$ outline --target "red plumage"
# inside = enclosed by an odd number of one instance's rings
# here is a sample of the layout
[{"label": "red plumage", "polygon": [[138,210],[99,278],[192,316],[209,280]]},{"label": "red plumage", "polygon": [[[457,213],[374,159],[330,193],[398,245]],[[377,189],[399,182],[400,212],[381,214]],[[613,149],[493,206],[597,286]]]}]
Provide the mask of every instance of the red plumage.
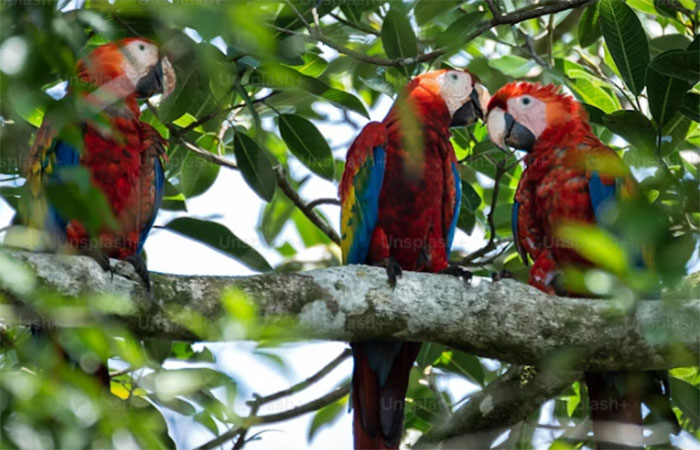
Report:
[{"label": "red plumage", "polygon": [[[558,227],[568,223],[597,225],[596,213],[600,200],[592,197],[592,179],[614,200],[616,187],[629,193],[635,190],[634,181],[625,165],[616,153],[601,142],[593,133],[582,106],[570,96],[559,94],[557,87],[525,83],[514,83],[505,86],[494,95],[489,106],[489,115],[497,108],[510,115],[508,106],[519,105],[514,99],[530,96],[545,104],[543,120],[547,123],[524,158],[526,166],[519,183],[515,197],[517,207],[514,228],[517,247],[533,260],[528,283],[547,293],[586,295],[579,292],[565,292],[555,278],[565,267],[588,268],[594,265],[576,251],[574,244],[558,237]],[[587,373],[585,377],[588,390],[597,448],[620,448],[620,441],[637,447],[642,441],[642,401],[667,422],[678,425],[670,406],[667,374],[660,372],[611,372],[606,373]],[[619,428],[621,423],[638,425],[634,427]],[[523,121],[532,120],[525,115],[519,114]]]},{"label": "red plumage", "polygon": [[[449,139],[450,113],[440,94],[440,85],[435,79],[446,71],[435,71],[420,76],[411,81],[403,94],[381,123],[371,122],[362,131],[348,152],[346,168],[340,187],[340,194],[343,205],[343,245],[344,262],[383,265],[397,263],[403,270],[438,272],[448,267],[448,237],[456,213],[457,199],[456,157]],[[420,348],[420,343],[396,342],[353,343],[355,364],[353,379],[354,436],[356,449],[396,449],[400,443],[406,393],[410,371]],[[356,259],[353,245],[365,238],[370,242],[366,254]],[[383,181],[373,183],[371,172],[376,176],[376,166],[383,163]],[[378,201],[375,224],[375,212],[366,204]],[[371,153],[379,147],[382,153]]]},{"label": "red plumage", "polygon": [[[164,155],[164,141],[155,129],[135,117],[111,117],[112,136],[105,136],[91,126],[86,125],[83,143],[83,152],[79,161],[90,171],[92,181],[104,194],[118,223],[118,228],[101,230],[97,239],[97,247],[109,257],[121,259],[137,254],[143,244],[142,232],[147,228],[155,213],[162,194],[156,191],[156,181],[158,166],[156,160]],[[90,238],[82,225],[76,221],[71,221],[66,228],[68,241],[77,248],[83,248]]]}]

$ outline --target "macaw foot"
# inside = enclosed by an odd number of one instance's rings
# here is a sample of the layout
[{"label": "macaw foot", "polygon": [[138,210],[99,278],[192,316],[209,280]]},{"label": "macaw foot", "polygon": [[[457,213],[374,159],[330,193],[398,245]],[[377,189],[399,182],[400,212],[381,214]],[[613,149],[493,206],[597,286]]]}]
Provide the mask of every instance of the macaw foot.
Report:
[{"label": "macaw foot", "polygon": [[501,270],[496,272],[492,272],[491,274],[491,278],[494,283],[503,279],[513,279],[515,278],[513,274],[509,270],[503,269]]},{"label": "macaw foot", "polygon": [[380,266],[385,268],[388,278],[388,282],[392,289],[396,287],[397,281],[402,275],[402,270],[397,260],[393,257],[389,256],[389,257],[375,264],[375,265]]},{"label": "macaw foot", "polygon": [[146,263],[143,258],[140,254],[133,254],[123,259],[132,265],[137,273],[143,281],[147,291],[150,291],[150,287],[151,287],[149,274]]},{"label": "macaw foot", "polygon": [[453,276],[463,280],[468,284],[469,284],[473,276],[471,272],[460,267],[456,265],[451,265],[437,273]]},{"label": "macaw foot", "polygon": [[109,258],[104,252],[97,250],[83,250],[82,253],[87,256],[94,260],[105,272],[110,272],[112,275],[113,273]]},{"label": "macaw foot", "polygon": [[565,290],[565,285],[562,274],[558,273],[554,275],[554,276],[548,285],[554,290],[554,292],[557,296],[561,296],[565,297],[571,295]]}]

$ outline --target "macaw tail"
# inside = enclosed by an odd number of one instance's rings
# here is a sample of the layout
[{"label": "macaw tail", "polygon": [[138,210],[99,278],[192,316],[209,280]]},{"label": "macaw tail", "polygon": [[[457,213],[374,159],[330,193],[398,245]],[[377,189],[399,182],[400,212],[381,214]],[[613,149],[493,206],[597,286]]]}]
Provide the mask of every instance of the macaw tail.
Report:
[{"label": "macaw tail", "polygon": [[[643,435],[643,421],[654,428],[654,444],[668,443],[668,434],[680,432],[680,427],[676,417],[671,408],[668,373],[663,371],[630,372],[623,371],[603,373],[586,373],[585,377],[589,396],[595,443],[598,450],[617,449],[642,449],[645,445],[645,439]],[[646,419],[642,419],[642,402],[652,411]]]},{"label": "macaw tail", "polygon": [[354,364],[352,391],[352,405],[354,409],[354,446],[355,450],[384,449],[397,449],[401,440],[405,398],[411,368],[420,350],[420,343],[376,341],[372,342],[352,344]]}]

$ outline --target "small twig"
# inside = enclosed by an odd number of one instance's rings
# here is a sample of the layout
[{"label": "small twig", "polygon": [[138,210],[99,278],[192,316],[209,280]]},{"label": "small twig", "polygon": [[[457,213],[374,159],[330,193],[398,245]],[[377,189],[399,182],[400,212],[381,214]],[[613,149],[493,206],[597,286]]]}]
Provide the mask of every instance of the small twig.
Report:
[{"label": "small twig", "polygon": [[340,206],[341,204],[339,200],[335,198],[320,198],[308,203],[307,208],[311,210],[320,205],[325,204]]},{"label": "small twig", "polygon": [[486,3],[494,18],[495,17],[499,17],[501,14],[500,10],[498,6],[494,0],[485,0]]},{"label": "small twig", "polygon": [[110,378],[115,377],[121,376],[134,371],[138,369],[137,368],[129,367],[126,368],[118,371],[113,372],[109,374]]},{"label": "small twig", "polygon": [[314,400],[287,411],[266,415],[258,416],[254,425],[259,425],[263,424],[280,422],[317,410],[334,402],[339,400],[349,393],[350,389],[350,383],[348,382],[328,393]]},{"label": "small twig", "polygon": [[428,383],[429,387],[434,393],[437,397],[440,408],[445,416],[451,416],[452,412],[440,390],[438,388],[436,381],[436,376],[431,365],[425,368],[425,376]]},{"label": "small twig", "polygon": [[377,36],[381,36],[381,32],[369,26],[359,23],[354,23],[334,13],[330,13],[331,17],[332,17],[339,22],[349,27],[365,33],[370,34]]},{"label": "small twig", "polygon": [[231,169],[238,170],[236,163],[212,153],[193,144],[187,141],[183,138],[180,138],[180,142],[190,151],[208,161],[218,165],[227,167]]},{"label": "small twig", "polygon": [[554,14],[550,14],[547,27],[548,45],[548,57],[549,55],[548,64],[548,68],[552,68],[554,65],[553,49],[554,45],[554,34],[555,30],[554,23]]},{"label": "small twig", "polygon": [[208,442],[197,448],[197,450],[203,450],[215,448],[239,435],[248,429],[260,425],[284,421],[317,410],[334,402],[339,400],[349,393],[351,384],[347,383],[316,399],[292,409],[278,413],[266,415],[245,418],[243,424],[225,432],[216,438]]},{"label": "small twig", "polygon": [[351,349],[346,349],[333,360],[314,374],[298,383],[288,388],[266,396],[261,396],[255,395],[254,399],[246,402],[247,405],[252,406],[257,405],[258,407],[262,405],[296,393],[315,383],[327,375],[349,357],[352,353]]},{"label": "small twig", "polygon": [[285,170],[280,164],[274,167],[277,183],[284,193],[309,219],[313,223],[331,239],[335,243],[340,245],[340,238],[335,230],[320,217],[316,212],[309,208],[305,201],[302,199],[290,183],[286,176]]}]

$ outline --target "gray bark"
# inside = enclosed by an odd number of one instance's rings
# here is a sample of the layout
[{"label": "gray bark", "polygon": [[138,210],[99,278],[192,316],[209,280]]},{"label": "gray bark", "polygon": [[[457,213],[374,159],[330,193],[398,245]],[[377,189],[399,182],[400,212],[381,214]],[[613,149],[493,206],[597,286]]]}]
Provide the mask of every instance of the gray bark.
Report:
[{"label": "gray bark", "polygon": [[[382,338],[437,342],[477,355],[514,363],[545,366],[557,360],[559,369],[609,370],[626,368],[649,369],[698,364],[700,350],[700,300],[671,301],[640,301],[632,312],[621,311],[613,301],[553,297],[511,279],[494,283],[482,280],[469,285],[448,275],[405,273],[394,290],[388,287],[383,269],[364,266],[346,266],[304,272],[238,277],[185,276],[151,273],[152,289],[147,292],[128,265],[122,262],[114,262],[116,269],[114,276],[104,272],[88,257],[61,256],[6,250],[7,254],[31,267],[41,283],[69,297],[76,297],[83,293],[117,293],[129,301],[114,301],[115,296],[91,296],[93,305],[108,311],[124,323],[135,336],[187,340],[222,339],[218,325],[226,313],[220,301],[222,292],[239,289],[255,304],[264,323],[293,322],[295,337],[348,341]],[[35,319],[15,296],[14,320],[26,321]],[[14,319],[5,309],[0,317],[5,323]],[[183,318],[199,318],[183,327]]]}]

